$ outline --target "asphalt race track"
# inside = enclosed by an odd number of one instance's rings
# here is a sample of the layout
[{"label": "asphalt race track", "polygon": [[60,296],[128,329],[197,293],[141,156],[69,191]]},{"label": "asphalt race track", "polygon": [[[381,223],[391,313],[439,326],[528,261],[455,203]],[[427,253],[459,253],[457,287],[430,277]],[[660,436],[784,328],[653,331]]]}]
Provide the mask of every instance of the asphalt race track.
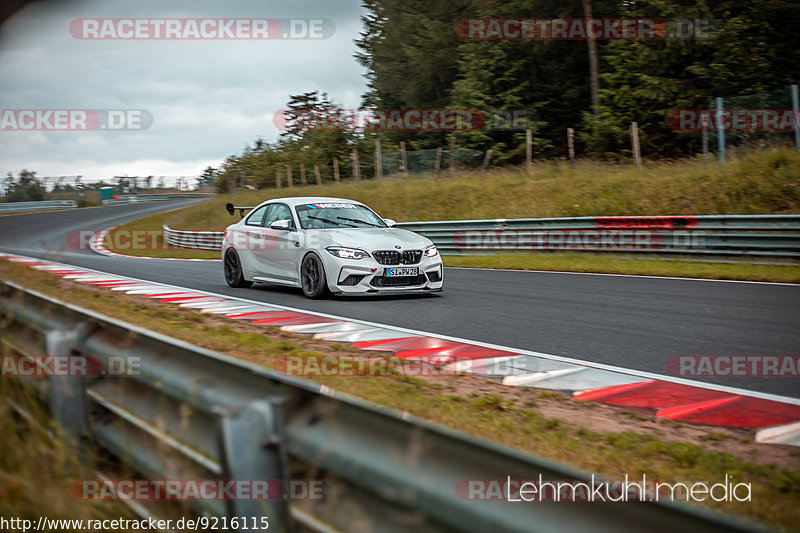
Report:
[{"label": "asphalt race track", "polygon": [[[147,214],[189,205],[197,199],[80,209],[22,215],[0,216],[0,247],[2,251],[41,258],[121,275],[391,325],[666,375],[666,360],[677,355],[800,355],[800,286],[555,273],[446,269],[445,293],[424,296],[306,300],[298,290],[262,285],[249,289],[231,289],[225,284],[220,263],[107,257],[88,250],[71,249],[66,243],[69,231],[106,229]],[[800,398],[800,377],[774,378],[719,378],[709,381],[723,385]]]}]

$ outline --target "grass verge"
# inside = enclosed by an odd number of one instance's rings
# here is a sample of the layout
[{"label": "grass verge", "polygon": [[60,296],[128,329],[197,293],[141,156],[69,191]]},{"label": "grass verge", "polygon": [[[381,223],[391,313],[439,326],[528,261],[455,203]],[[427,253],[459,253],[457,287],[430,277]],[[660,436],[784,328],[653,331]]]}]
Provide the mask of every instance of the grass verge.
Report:
[{"label": "grass verge", "polygon": [[[800,154],[790,150],[768,150],[750,153],[723,166],[707,165],[695,160],[652,164],[639,171],[626,166],[593,162],[539,164],[531,177],[518,170],[461,173],[435,178],[427,176],[356,182],[278,190],[246,191],[218,197],[185,209],[152,215],[121,226],[106,241],[106,246],[114,252],[137,256],[220,259],[217,252],[176,248],[163,243],[160,232],[165,223],[176,229],[221,231],[240,217],[227,215],[223,205],[229,201],[239,205],[255,205],[270,198],[291,195],[341,196],[365,202],[384,216],[401,221],[500,218],[623,215],[731,214],[800,213]],[[798,283],[800,279],[800,267],[661,260],[645,260],[605,255],[558,253],[522,253],[486,256],[444,257],[446,266],[587,272]],[[126,231],[149,231],[146,249],[134,249]]]},{"label": "grass verge", "polygon": [[[76,479],[97,479],[97,475],[88,465],[92,463],[99,464],[103,462],[88,445],[76,443],[65,437],[49,416],[46,409],[31,390],[3,376],[0,380],[0,517],[6,520],[14,518],[29,521],[28,532],[35,529],[41,516],[53,520],[93,520],[138,519],[123,503],[107,501],[102,503],[79,501],[70,496],[69,487]],[[42,531],[77,531],[74,522],[63,527],[43,525]],[[23,531],[23,526],[13,527],[2,531]],[[14,407],[19,407],[27,414],[23,417]],[[75,450],[80,450],[85,455],[78,457]],[[118,531],[115,527],[105,531]]]},{"label": "grass verge", "polygon": [[[117,228],[106,236],[104,244],[108,250],[120,254],[141,257],[176,258],[191,259],[220,259],[220,252],[188,249],[175,247],[164,242],[162,232],[162,226],[177,214],[173,211],[166,211],[132,221]],[[141,238],[138,242],[134,236]]]},{"label": "grass verge", "polygon": [[672,260],[651,260],[582,253],[523,253],[515,254],[452,256],[442,257],[446,266],[451,267],[554,271],[640,275],[773,282],[800,283],[800,266],[751,264],[747,263],[714,263]]},{"label": "grass verge", "polygon": [[633,166],[586,161],[571,165],[566,162],[537,164],[531,175],[517,168],[486,172],[474,171],[428,176],[394,177],[386,179],[302,187],[245,191],[222,196],[176,212],[170,225],[175,229],[222,230],[234,220],[223,208],[228,200],[237,205],[252,206],[271,198],[290,196],[335,196],[353,199],[367,204],[382,216],[400,221],[427,221],[473,219],[640,215],[753,214],[800,213],[800,152],[788,149],[771,149],[751,152],[724,165],[705,164],[700,159],[652,163],[637,171]]},{"label": "grass verge", "polygon": [[[709,504],[712,508],[788,530],[800,530],[800,512],[796,504],[800,495],[800,449],[755,444],[749,431],[704,427],[656,421],[639,413],[602,405],[577,401],[556,392],[503,386],[489,379],[476,376],[443,376],[427,379],[404,377],[325,377],[309,378],[340,391],[382,405],[407,412],[418,417],[533,454],[616,479],[643,474],[666,482],[723,480],[726,474],[752,484],[752,501]],[[66,280],[16,264],[0,261],[1,277],[53,297],[158,332],[273,369],[282,356],[291,355],[312,358],[334,355],[345,357],[364,357],[366,353],[346,345],[322,342],[269,327],[245,324],[171,305],[165,305]],[[3,440],[10,442],[7,428],[3,425]]]}]

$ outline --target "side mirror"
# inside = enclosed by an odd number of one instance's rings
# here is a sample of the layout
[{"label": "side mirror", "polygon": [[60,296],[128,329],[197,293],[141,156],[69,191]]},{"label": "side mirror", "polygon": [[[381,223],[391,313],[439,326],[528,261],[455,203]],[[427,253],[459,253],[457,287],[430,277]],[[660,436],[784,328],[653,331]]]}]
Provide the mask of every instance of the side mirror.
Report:
[{"label": "side mirror", "polygon": [[271,224],[270,229],[276,230],[289,231],[291,228],[291,220],[277,220]]},{"label": "side mirror", "polygon": [[383,221],[390,227],[395,227],[397,224],[396,220],[384,218]]}]

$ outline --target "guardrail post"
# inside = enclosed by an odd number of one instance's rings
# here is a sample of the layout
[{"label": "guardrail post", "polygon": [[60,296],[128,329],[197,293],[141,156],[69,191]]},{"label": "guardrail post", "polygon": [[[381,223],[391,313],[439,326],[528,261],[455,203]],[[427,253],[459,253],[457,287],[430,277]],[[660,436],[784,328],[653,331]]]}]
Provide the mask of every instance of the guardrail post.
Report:
[{"label": "guardrail post", "polygon": [[[293,531],[288,506],[288,496],[285,485],[289,479],[284,439],[284,405],[280,398],[256,401],[239,408],[217,410],[220,416],[220,455],[225,480],[270,480],[270,489],[281,484],[281,494],[269,494],[269,500],[235,500],[226,502],[229,518],[247,518],[247,527],[240,531],[264,531],[260,526],[261,517],[267,516],[270,530],[285,532]],[[251,528],[253,518],[255,518],[255,528]]]},{"label": "guardrail post", "polygon": [[[50,411],[55,420],[65,433],[75,443],[80,442],[81,438],[89,434],[89,428],[86,391],[89,386],[98,380],[100,376],[66,376],[54,375],[48,377]],[[85,324],[73,331],[57,330],[51,331],[46,334],[46,355],[62,357],[70,357],[80,355],[76,349],[79,338],[83,337],[88,325]]]}]

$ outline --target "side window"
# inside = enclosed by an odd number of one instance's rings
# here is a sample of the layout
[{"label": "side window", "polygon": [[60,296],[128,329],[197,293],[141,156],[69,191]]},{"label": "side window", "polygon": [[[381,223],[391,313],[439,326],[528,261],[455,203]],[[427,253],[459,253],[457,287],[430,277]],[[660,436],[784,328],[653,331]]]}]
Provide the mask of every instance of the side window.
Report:
[{"label": "side window", "polygon": [[245,225],[250,226],[261,226],[266,211],[269,206],[263,206],[251,212],[245,221]]},{"label": "side window", "polygon": [[294,223],[292,217],[291,212],[288,206],[284,204],[270,204],[270,208],[265,217],[263,223],[264,227],[268,228],[275,222],[281,220],[289,220],[291,223],[291,227],[294,227]]}]

